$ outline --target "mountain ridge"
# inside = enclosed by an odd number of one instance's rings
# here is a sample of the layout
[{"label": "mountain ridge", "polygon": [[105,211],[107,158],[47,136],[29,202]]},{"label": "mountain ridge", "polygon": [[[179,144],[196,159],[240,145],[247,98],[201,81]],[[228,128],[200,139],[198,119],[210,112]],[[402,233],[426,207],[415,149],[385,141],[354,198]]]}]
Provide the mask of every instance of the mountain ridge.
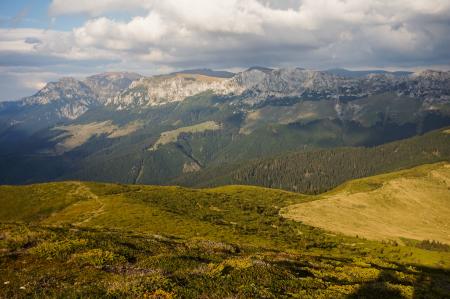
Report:
[{"label": "mountain ridge", "polygon": [[[72,91],[76,88],[80,90],[80,97],[89,97],[83,84],[88,86],[94,94],[98,95],[100,103],[105,103],[105,98],[117,96],[117,93],[124,92],[134,81],[143,79],[149,81],[164,78],[169,81],[179,75],[192,75],[191,79],[195,79],[195,74],[207,77],[227,79],[224,86],[212,85],[185,96],[184,98],[178,96],[175,100],[169,97],[166,103],[183,100],[185,98],[210,89],[215,92],[227,94],[239,94],[245,91],[252,93],[268,93],[259,96],[278,96],[301,96],[308,89],[312,92],[325,89],[319,96],[338,98],[340,93],[357,92],[356,83],[363,84],[365,89],[373,88],[372,93],[380,92],[384,89],[393,90],[402,88],[404,84],[411,84],[402,90],[412,95],[427,96],[427,89],[437,89],[444,92],[448,97],[449,91],[448,85],[450,78],[450,72],[429,70],[411,73],[407,76],[395,77],[395,72],[373,71],[367,71],[364,77],[348,78],[334,74],[329,71],[317,71],[298,68],[273,69],[257,67],[252,67],[245,71],[235,74],[231,77],[217,77],[201,74],[202,71],[212,71],[208,69],[191,70],[177,72],[167,75],[161,75],[149,77],[145,77],[135,73],[119,72],[103,73],[90,76],[82,80],[77,80],[73,78],[62,78],[58,81],[49,83],[34,95],[23,99],[23,106],[29,104],[46,104],[58,98],[52,93],[44,97],[46,93],[60,90],[59,98],[63,97],[63,91]],[[326,95],[333,90],[337,94]],[[170,81],[168,86],[169,88],[174,84]],[[373,87],[376,82],[379,88]],[[295,84],[295,88],[288,84]],[[105,104],[111,104],[110,100]],[[71,96],[70,92],[67,96]]]},{"label": "mountain ridge", "polygon": [[[80,80],[69,78],[50,83],[35,95],[18,102],[3,103],[0,109],[0,164],[5,170],[1,175],[3,182],[24,182],[65,177],[72,173],[75,178],[99,179],[109,181],[162,184],[186,173],[196,173],[207,167],[231,163],[244,163],[250,159],[264,158],[291,151],[360,146],[373,146],[418,135],[450,125],[450,72],[426,71],[399,78],[391,75],[374,74],[354,79],[337,76],[323,72],[294,68],[263,70],[253,68],[236,74],[231,78],[224,78],[182,73],[147,77],[132,73],[103,73]],[[162,136],[178,132],[170,142],[155,146]],[[190,130],[213,122],[217,130]],[[30,167],[34,169],[34,177],[26,170]],[[20,162],[11,165],[11,158]]]}]

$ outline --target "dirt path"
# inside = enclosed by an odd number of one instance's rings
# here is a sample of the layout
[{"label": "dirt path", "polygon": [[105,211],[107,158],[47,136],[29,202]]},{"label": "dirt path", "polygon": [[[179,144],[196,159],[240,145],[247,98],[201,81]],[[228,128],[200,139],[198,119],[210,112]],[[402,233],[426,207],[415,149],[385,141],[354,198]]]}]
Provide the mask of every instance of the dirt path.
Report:
[{"label": "dirt path", "polygon": [[91,190],[87,184],[80,182],[70,182],[72,185],[71,191],[67,193],[67,197],[73,197],[73,204],[70,205],[59,211],[52,213],[53,214],[41,222],[45,224],[71,224],[77,226],[85,224],[105,212],[105,199],[98,196]]},{"label": "dirt path", "polygon": [[93,193],[89,187],[82,183],[77,182],[79,185],[76,191],[77,192],[88,196],[88,198],[93,200],[98,204],[98,208],[88,213],[88,217],[84,220],[73,223],[73,225],[78,226],[82,225],[90,221],[104,212],[105,205],[103,201],[94,193]]},{"label": "dirt path", "polygon": [[72,193],[71,191],[71,195],[78,196],[76,195],[86,196],[90,199],[98,199],[98,196],[94,193],[92,192],[90,188],[83,183],[81,182],[71,182],[75,185],[77,185],[77,187]]}]

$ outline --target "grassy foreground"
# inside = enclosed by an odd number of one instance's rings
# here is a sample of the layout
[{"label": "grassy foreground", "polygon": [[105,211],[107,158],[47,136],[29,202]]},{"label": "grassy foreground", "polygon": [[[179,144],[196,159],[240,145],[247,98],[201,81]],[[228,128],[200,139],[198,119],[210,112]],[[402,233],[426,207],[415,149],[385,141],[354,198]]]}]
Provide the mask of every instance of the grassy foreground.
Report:
[{"label": "grassy foreground", "polygon": [[417,240],[431,239],[445,243],[450,245],[450,164],[446,163],[426,165],[402,171],[352,181],[337,189],[317,197],[317,200],[306,203],[295,204],[284,209],[282,213],[287,218],[296,219],[313,226],[350,235],[359,235],[371,239],[386,240],[419,239]]},{"label": "grassy foreground", "polygon": [[24,186],[0,186],[0,193],[0,298],[57,297],[72,298],[87,297],[202,298],[381,298],[446,298],[450,289],[450,253],[447,246],[441,243],[412,241],[403,247],[394,242],[381,242],[327,232],[280,216],[280,209],[296,204],[306,204],[314,198],[284,191],[254,187],[234,186],[200,190],[172,187],[137,186],[75,182],[63,182]]}]

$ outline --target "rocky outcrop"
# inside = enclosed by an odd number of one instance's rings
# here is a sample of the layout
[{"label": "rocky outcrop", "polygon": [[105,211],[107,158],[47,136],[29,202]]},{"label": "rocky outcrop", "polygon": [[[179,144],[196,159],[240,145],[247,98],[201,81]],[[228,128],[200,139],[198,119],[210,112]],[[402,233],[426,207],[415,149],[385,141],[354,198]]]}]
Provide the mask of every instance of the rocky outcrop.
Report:
[{"label": "rocky outcrop", "polygon": [[228,79],[216,77],[211,77],[195,74],[173,74],[175,75],[158,76],[147,78],[142,78],[132,83],[129,88],[116,97],[112,100],[107,102],[107,105],[115,106],[119,109],[124,109],[132,107],[145,107],[162,105],[168,103],[181,101],[191,96],[210,90],[218,92],[223,89],[224,83]]},{"label": "rocky outcrop", "polygon": [[259,103],[268,99],[294,97],[321,99],[353,99],[386,92],[393,92],[402,95],[419,98],[424,100],[432,98],[437,99],[448,99],[450,92],[450,72],[432,71],[426,71],[406,76],[395,76],[391,74],[372,74],[362,77],[344,77],[331,74],[327,72],[314,71],[297,68],[291,69],[282,69],[267,71],[251,70],[238,74],[227,83],[231,92],[242,94],[245,102],[249,104]]},{"label": "rocky outcrop", "polygon": [[251,106],[270,100],[288,98],[350,100],[387,92],[392,92],[402,95],[422,99],[431,110],[437,106],[433,103],[448,103],[450,99],[450,72],[436,71],[429,70],[402,76],[396,76],[390,73],[374,73],[359,77],[349,77],[337,75],[332,73],[294,68],[274,69],[252,68],[245,71],[238,73],[231,78],[216,77],[193,73],[176,73],[169,75],[149,77],[143,77],[134,73],[123,73],[119,72],[98,74],[82,80],[77,80],[73,78],[64,78],[56,82],[52,82],[37,93],[18,102],[19,107],[42,105],[49,105],[49,109],[53,109],[58,117],[62,119],[75,119],[94,106],[108,106],[118,110],[131,109],[142,109],[182,101],[189,97],[208,91],[224,96],[237,96],[240,104]]},{"label": "rocky outcrop", "polygon": [[134,73],[120,72],[110,72],[108,73],[104,73],[91,76],[85,79],[84,82],[91,90],[96,97],[99,102],[104,103],[110,101],[119,94],[128,88],[129,88],[133,81],[140,79],[142,76],[138,74]]},{"label": "rocky outcrop", "polygon": [[118,72],[114,73],[105,73],[92,76],[83,80],[79,80],[69,77],[63,78],[56,82],[50,82],[42,89],[32,96],[23,99],[15,104],[24,110],[35,109],[38,105],[40,108],[47,107],[45,115],[49,118],[65,120],[63,119],[72,120],[78,118],[91,108],[105,104],[109,100],[128,88],[133,81],[140,78],[140,75],[132,73],[123,73]]}]

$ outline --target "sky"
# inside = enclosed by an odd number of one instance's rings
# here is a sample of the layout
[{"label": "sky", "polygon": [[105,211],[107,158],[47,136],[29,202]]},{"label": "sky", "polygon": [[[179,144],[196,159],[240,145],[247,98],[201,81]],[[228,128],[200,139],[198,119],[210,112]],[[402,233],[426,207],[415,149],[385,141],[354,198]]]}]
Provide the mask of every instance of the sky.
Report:
[{"label": "sky", "polygon": [[131,71],[146,75],[166,73],[181,69],[204,68],[223,69],[237,71],[251,66],[286,67],[301,67],[322,70],[332,68],[402,70],[439,69],[449,70],[450,66],[450,0],[186,0],[0,0],[0,101],[15,100],[32,94],[44,86],[46,82],[67,76],[81,77],[108,71]]}]

